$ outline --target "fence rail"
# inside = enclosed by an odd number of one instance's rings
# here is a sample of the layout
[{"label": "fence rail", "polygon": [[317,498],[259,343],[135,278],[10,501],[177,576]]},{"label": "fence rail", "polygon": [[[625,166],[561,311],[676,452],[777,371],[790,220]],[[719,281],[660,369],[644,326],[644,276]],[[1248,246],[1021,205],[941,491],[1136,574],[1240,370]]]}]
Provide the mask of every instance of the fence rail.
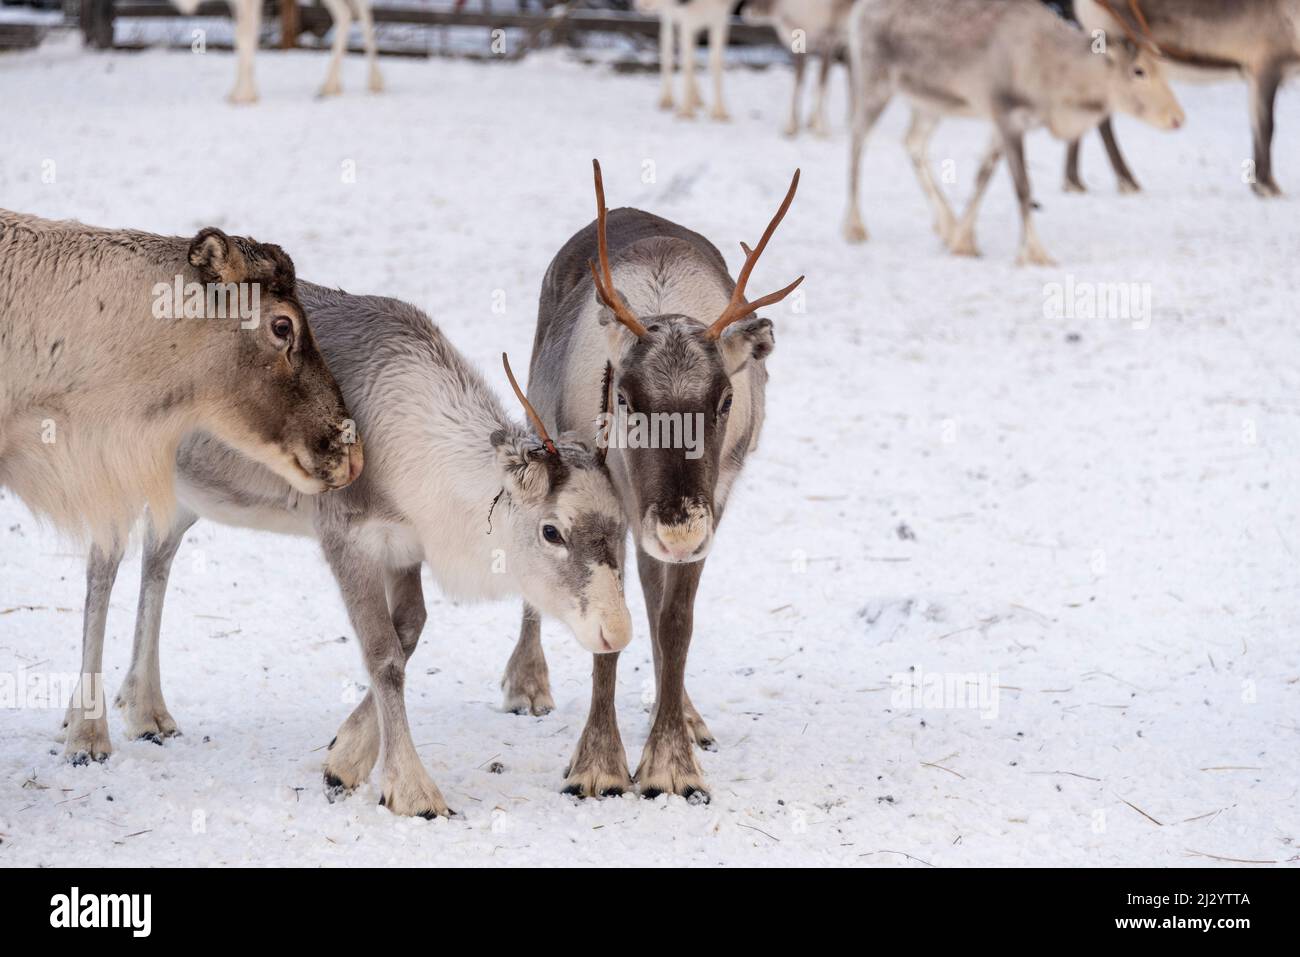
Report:
[{"label": "fence rail", "polygon": [[[371,11],[376,24],[400,24],[435,27],[461,26],[494,29],[518,28],[548,34],[552,43],[582,33],[614,33],[647,37],[659,37],[659,18],[628,12],[581,8],[571,5],[564,7],[554,7],[548,12],[495,12],[375,6]],[[88,45],[99,47],[112,46],[113,20],[130,18],[143,19],[180,18],[186,16],[166,0],[81,0],[82,31]],[[300,31],[322,35],[330,29],[332,20],[327,10],[319,5],[303,5],[293,0],[280,0],[277,4],[282,25],[282,46],[291,47]],[[733,19],[730,30],[731,42],[741,45],[771,45],[777,41],[770,26]],[[211,18],[230,18],[230,6],[223,0],[209,0],[200,4],[195,16]]]}]

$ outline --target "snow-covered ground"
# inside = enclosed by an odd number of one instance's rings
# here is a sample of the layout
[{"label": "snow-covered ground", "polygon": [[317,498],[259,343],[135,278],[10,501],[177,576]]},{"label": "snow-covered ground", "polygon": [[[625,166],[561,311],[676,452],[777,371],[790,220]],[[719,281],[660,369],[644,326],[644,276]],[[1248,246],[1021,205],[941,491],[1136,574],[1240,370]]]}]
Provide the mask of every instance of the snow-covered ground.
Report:
[{"label": "snow-covered ground", "polygon": [[[51,216],[186,235],[207,224],[281,243],[312,281],[403,297],[425,308],[505,392],[496,355],[529,353],[540,277],[556,248],[592,216],[590,158],[602,158],[610,204],[647,207],[710,235],[735,269],[800,165],[802,190],[753,281],[765,290],[806,271],[805,295],[778,307],[766,433],[728,513],[701,589],[687,686],[721,744],[702,758],[714,801],[697,807],[675,797],[575,801],[557,791],[588,706],[589,657],[553,623],[545,631],[558,710],[544,719],[500,713],[498,681],[518,626],[515,604],[454,606],[430,588],[430,623],[408,674],[415,741],[459,820],[401,820],[378,807],[374,784],[331,806],[320,787],[321,754],[366,678],[340,602],[314,543],[199,524],[177,560],[164,626],[164,690],[185,735],[162,746],[126,740],[114,713],[115,754],[105,766],[69,767],[54,740],[63,703],[0,713],[0,864],[486,864],[1185,865],[1225,858],[1295,864],[1300,854],[1300,521],[1300,315],[1300,91],[1282,93],[1275,153],[1288,198],[1261,203],[1240,181],[1249,139],[1242,85],[1180,88],[1190,121],[1176,136],[1119,120],[1119,136],[1146,192],[1119,196],[1094,136],[1084,152],[1087,197],[1060,192],[1062,147],[1039,133],[1029,146],[1042,237],[1061,267],[1015,269],[1016,217],[1008,177],[1000,171],[980,226],[985,259],[955,260],[941,251],[899,140],[907,114],[898,104],[886,114],[866,156],[868,245],[849,248],[839,237],[845,178],[842,75],[837,72],[831,141],[780,138],[789,78],[784,70],[727,74],[732,123],[682,122],[654,109],[656,79],[577,66],[555,52],[515,65],[386,59],[387,94],[365,95],[361,60],[348,58],[342,99],[313,101],[326,61],[315,53],[259,54],[260,105],[226,106],[234,65],[225,53],[88,54],[60,41],[0,60],[0,206]],[[45,681],[78,668],[83,567],[75,551],[0,491],[0,676]],[[633,767],[647,731],[650,646],[636,585],[630,589],[639,635],[621,664],[619,717]],[[1150,316],[1052,314],[1054,283],[1105,293],[1131,283]],[[123,567],[110,618],[105,668],[113,691],[128,660],[139,558]],[[951,123],[935,138],[935,165],[950,159],[963,198],[986,135],[978,124]],[[984,684],[985,699],[934,689],[965,674]],[[900,694],[898,676],[920,676],[917,695]]]}]

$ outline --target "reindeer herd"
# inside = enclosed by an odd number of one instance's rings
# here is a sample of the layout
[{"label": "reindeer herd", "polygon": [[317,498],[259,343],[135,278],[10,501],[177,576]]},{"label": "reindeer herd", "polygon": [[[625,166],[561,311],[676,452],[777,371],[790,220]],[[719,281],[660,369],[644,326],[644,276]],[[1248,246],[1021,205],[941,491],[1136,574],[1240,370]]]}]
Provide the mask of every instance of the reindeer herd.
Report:
[{"label": "reindeer herd", "polygon": [[[527,420],[513,419],[477,372],[425,313],[397,299],[334,292],[299,279],[282,249],[208,227],[189,240],[0,212],[0,485],[88,546],[81,681],[64,718],[64,755],[74,763],[106,760],[112,751],[101,668],[109,599],[131,529],[144,518],[144,560],[131,662],[117,699],[129,738],[160,741],[179,732],[162,694],[158,644],[170,568],[188,528],[201,519],[317,539],[339,586],[369,674],[369,692],[336,732],[322,775],[331,801],[354,791],[379,766],[381,802],[394,813],[430,817],[451,812],[412,744],[403,678],[426,621],[422,567],[450,597],[522,601],[521,632],[502,679],[505,710],[540,715],[554,708],[539,633],[543,614],[561,620],[594,658],[591,709],[564,777],[563,790],[585,798],[634,790],[709,800],[695,748],[713,749],[715,740],[685,687],[697,589],[731,491],[762,432],[773,323],[757,313],[789,295],[803,278],[751,301],[747,281],[797,193],[799,173],[734,280],[714,243],[695,231],[637,208],[607,209],[599,164],[594,164],[595,219],[561,246],[543,277],[527,397],[502,358]],[[1283,77],[1300,59],[1300,0],[1076,0],[1077,25],[1030,0],[751,0],[748,16],[771,18],[782,37],[800,36],[787,134],[798,133],[805,56],[823,59],[811,131],[826,134],[825,91],[831,63],[848,50],[852,93],[847,240],[864,241],[859,170],[865,138],[889,101],[902,95],[913,111],[905,143],[947,249],[972,256],[977,206],[999,162],[1006,159],[1021,211],[1020,262],[1050,263],[1034,230],[1023,134],[1041,126],[1070,144],[1065,184],[1079,190],[1078,140],[1099,127],[1123,190],[1137,190],[1108,120],[1118,111],[1171,131],[1185,119],[1165,76],[1170,69],[1245,75],[1252,95],[1252,189],[1263,198],[1279,194],[1271,160],[1274,100]],[[637,0],[661,15],[662,106],[691,117],[700,106],[692,53],[698,32],[710,35],[714,119],[725,120],[722,65],[731,5],[723,0]],[[635,631],[623,595],[629,529],[648,614],[657,695],[650,733],[635,771],[630,770],[615,714],[616,663]],[[955,214],[932,176],[926,147],[937,124],[950,116],[982,118],[991,132],[968,208]],[[697,449],[612,443],[606,426],[635,415],[673,415],[699,424]],[[235,101],[255,100],[251,63],[261,3],[236,0],[240,41]],[[345,26],[354,12],[366,29],[371,90],[381,89],[367,0],[327,3]],[[339,30],[324,93],[337,93],[346,30]],[[685,89],[673,92],[674,43],[681,59]]]}]

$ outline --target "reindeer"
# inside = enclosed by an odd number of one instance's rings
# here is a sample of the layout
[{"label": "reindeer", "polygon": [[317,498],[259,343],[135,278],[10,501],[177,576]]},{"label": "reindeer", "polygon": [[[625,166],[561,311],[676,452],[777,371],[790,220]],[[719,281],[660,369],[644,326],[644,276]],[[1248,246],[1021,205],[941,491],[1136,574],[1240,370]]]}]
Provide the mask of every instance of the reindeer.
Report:
[{"label": "reindeer", "polygon": [[174,456],[187,433],[203,428],[266,469],[301,495],[347,486],[362,471],[363,453],[341,394],[318,349],[297,291],[292,261],[279,247],[205,228],[190,239],[56,222],[0,209],[0,486],[9,486],[36,514],[49,517],[59,529],[104,545],[124,538],[145,504],[165,526],[174,507]]},{"label": "reindeer", "polygon": [[[318,538],[341,591],[370,676],[370,689],[331,742],[323,774],[331,801],[367,779],[382,753],[381,803],[396,814],[429,817],[451,813],[414,749],[404,704],[404,670],[427,620],[420,579],[422,562],[447,593],[463,600],[522,596],[529,606],[566,622],[584,648],[598,654],[618,652],[633,635],[621,588],[627,526],[602,452],[570,431],[553,441],[506,367],[507,376],[534,424],[535,436],[507,417],[491,389],[424,313],[396,299],[348,294],[300,283],[320,343],[367,438],[369,465],[361,478],[345,491],[308,500],[297,495],[281,479],[211,436],[195,436],[181,448],[175,464],[183,507],[168,531],[147,536],[132,660],[117,703],[126,713],[128,735],[158,741],[178,732],[161,693],[158,651],[161,616],[170,567],[184,534],[197,518]],[[122,550],[96,551],[88,565],[83,674],[100,673],[106,609]],[[66,752],[72,761],[103,760],[111,750],[106,720],[81,713],[73,699]],[[587,426],[600,407],[593,404],[579,426]]]},{"label": "reindeer", "polygon": [[[600,166],[594,162],[597,218],[562,246],[543,278],[530,379],[530,394],[544,420],[564,429],[576,426],[602,397],[592,370],[607,367],[607,385],[617,397],[618,422],[630,416],[674,416],[698,423],[701,439],[693,457],[681,447],[622,447],[641,443],[611,441],[610,469],[637,546],[637,563],[649,615],[657,686],[656,712],[635,778],[645,796],[668,792],[707,802],[708,794],[691,742],[712,750],[715,740],[684,689],[684,675],[699,581],[730,492],[757,440],[764,420],[765,360],[775,346],[771,320],[754,316],[757,310],[784,299],[804,278],[750,303],[744,299],[748,277],[794,197],[798,171],[780,207],[733,283],[720,252],[704,236],[632,207],[606,212]],[[617,655],[601,655],[594,659],[592,701],[588,719],[565,777],[564,791],[584,797],[623,791],[632,787],[614,708]],[[554,708],[535,608],[524,605],[520,636],[503,678],[505,709],[542,715]]]},{"label": "reindeer", "polygon": [[[1271,152],[1276,95],[1286,75],[1300,63],[1300,0],[1236,0],[1230,3],[1213,0],[1106,0],[1076,0],[1075,13],[1086,30],[1114,33],[1117,25],[1131,43],[1138,44],[1167,61],[1182,79],[1213,80],[1232,75],[1245,75],[1249,89],[1254,160],[1249,182],[1254,193],[1263,199],[1282,195],[1274,174]],[[1067,190],[1084,191],[1078,170],[1079,137],[1073,138],[1068,146],[1065,179]],[[1106,143],[1108,156],[1122,186],[1132,177],[1112,135]]]},{"label": "reindeer", "polygon": [[[321,0],[331,15],[334,37],[326,81],[317,95],[324,98],[342,93],[341,74],[341,61],[346,50],[353,17],[360,22],[369,75],[368,87],[371,92],[383,92],[383,79],[377,64],[377,48],[374,34],[371,0]],[[258,101],[253,65],[260,35],[263,0],[228,0],[235,26],[235,43],[237,58],[237,81],[228,99],[233,104],[252,104]],[[185,15],[195,15],[201,0],[171,0]]]},{"label": "reindeer", "polygon": [[673,83],[673,39],[675,30],[684,80],[683,96],[677,114],[680,118],[693,119],[702,102],[695,78],[695,43],[700,33],[707,30],[709,46],[709,67],[714,89],[713,106],[710,115],[714,120],[725,121],[729,119],[723,96],[724,55],[728,42],[731,12],[735,0],[635,0],[636,11],[646,14],[658,13],[660,20],[660,62],[661,82],[660,109],[670,110],[674,108]]},{"label": "reindeer", "polygon": [[[973,226],[979,203],[999,160],[1005,153],[1020,205],[1022,232],[1018,263],[1052,265],[1036,234],[1031,217],[1033,202],[1024,156],[1024,132],[1043,125],[1057,138],[1073,139],[1118,108],[1164,129],[1177,129],[1184,115],[1151,53],[1127,43],[1111,44],[1105,53],[1092,52],[1091,39],[1034,0],[933,0],[922,5],[905,0],[859,0],[850,16],[853,117],[849,167],[849,199],[843,234],[851,243],[868,238],[859,210],[860,163],[865,138],[895,92],[901,92],[913,103],[913,117],[904,143],[935,214],[935,229],[953,254],[977,255]],[[927,148],[932,133],[944,116],[982,117],[991,121],[995,132],[977,174],[974,195],[960,222],[956,219],[929,171]]]},{"label": "reindeer", "polygon": [[794,61],[794,83],[789,119],[783,133],[791,137],[797,136],[800,128],[800,102],[806,64],[810,52],[820,57],[816,102],[809,128],[817,137],[828,137],[830,130],[826,115],[826,97],[831,66],[844,50],[847,37],[847,21],[853,0],[748,0],[741,16],[748,22],[771,22],[781,44],[791,49]]}]

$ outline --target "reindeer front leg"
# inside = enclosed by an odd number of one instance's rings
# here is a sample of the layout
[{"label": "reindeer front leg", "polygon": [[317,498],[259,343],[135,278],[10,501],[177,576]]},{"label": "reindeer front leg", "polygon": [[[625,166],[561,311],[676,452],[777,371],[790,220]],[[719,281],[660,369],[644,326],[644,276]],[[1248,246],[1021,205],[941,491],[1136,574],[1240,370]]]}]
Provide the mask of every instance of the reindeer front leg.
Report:
[{"label": "reindeer front leg", "polygon": [[673,43],[674,24],[668,13],[661,13],[659,34],[660,46],[660,59],[661,89],[659,103],[660,108],[666,110],[672,110],[674,105],[672,78],[674,62]]},{"label": "reindeer front leg", "polygon": [[[684,687],[685,664],[693,629],[693,605],[704,566],[702,562],[662,565],[662,595],[657,603],[651,603],[651,595],[647,592],[647,606],[652,618],[652,639],[659,654],[657,700],[652,726],[635,777],[643,796],[654,797],[661,793],[675,793],[693,800],[707,802],[709,798],[701,770],[695,758],[692,732],[686,715],[687,699]],[[639,563],[655,561],[647,556],[644,560],[638,553]],[[644,582],[648,573],[642,572]]]},{"label": "reindeer front leg", "polygon": [[556,707],[550,690],[548,669],[540,641],[540,616],[536,610],[525,602],[521,623],[520,636],[508,662],[502,681],[504,691],[503,710],[515,714],[541,716],[549,713]]},{"label": "reindeer front leg", "polygon": [[1128,166],[1120,150],[1109,115],[1099,124],[1099,130],[1107,155],[1117,179],[1119,191],[1124,194],[1139,192],[1141,188]]},{"label": "reindeer front leg", "polygon": [[1014,183],[1022,219],[1022,238],[1017,260],[1017,265],[1056,265],[1054,261],[1041,245],[1032,221],[1032,213],[1036,205],[1033,200],[1024,156],[1023,133],[1003,121],[998,123],[998,129]]},{"label": "reindeer front leg", "polygon": [[159,649],[162,615],[172,564],[185,534],[197,520],[197,515],[181,507],[165,536],[157,536],[151,522],[147,530],[143,554],[142,570],[131,662],[114,704],[125,712],[128,735],[134,739],[145,739],[161,745],[163,739],[180,733],[166,706],[161,689]]},{"label": "reindeer front leg", "polygon": [[[329,745],[324,772],[330,800],[349,792],[370,775],[380,755],[380,729],[373,690],[368,690],[362,700],[345,721]],[[427,619],[421,579],[421,566],[417,565],[407,569],[389,570],[385,573],[389,607],[392,623],[407,662],[415,650]]]},{"label": "reindeer front leg", "polygon": [[617,722],[615,703],[616,676],[619,653],[593,655],[593,679],[592,698],[588,718],[573,758],[565,773],[566,777],[563,792],[581,797],[620,795],[633,787]]},{"label": "reindeer front leg", "polygon": [[725,105],[723,93],[723,82],[725,62],[725,54],[729,33],[729,8],[724,7],[720,16],[709,26],[709,63],[713,86],[713,106],[711,112],[711,118],[718,121],[728,121],[730,117]]},{"label": "reindeer front leg", "polygon": [[1251,97],[1251,118],[1255,168],[1252,189],[1261,198],[1281,196],[1281,190],[1273,175],[1271,161],[1271,148],[1274,131],[1274,113],[1276,96],[1282,77],[1282,67],[1277,64],[1268,64],[1262,69],[1251,73],[1249,79],[1249,89]]},{"label": "reindeer front leg", "polygon": [[254,60],[260,35],[260,24],[262,12],[262,0],[231,0],[232,12],[236,18],[235,37],[237,56],[237,82],[228,99],[231,103],[239,105],[256,103],[258,97],[254,77]]},{"label": "reindeer front leg", "polygon": [[[359,548],[344,536],[327,536],[322,544],[343,596],[352,623],[360,641],[371,684],[367,699],[373,696],[372,709],[378,720],[378,750],[382,760],[380,803],[396,814],[421,817],[448,816],[452,813],[419,758],[411,737],[404,699],[404,673],[408,653],[399,634],[385,594],[384,572]],[[327,794],[357,785],[362,778],[344,779],[338,771],[357,773],[364,763],[355,757],[366,753],[370,736],[364,714],[365,700],[341,728],[325,767]]]},{"label": "reindeer front leg", "polygon": [[102,668],[102,654],[107,615],[113,587],[122,556],[122,548],[115,544],[107,552],[93,545],[88,556],[86,595],[83,617],[83,655],[79,680],[66,713],[64,723],[65,758],[75,765],[105,761],[112,752],[112,748],[106,712]]}]

